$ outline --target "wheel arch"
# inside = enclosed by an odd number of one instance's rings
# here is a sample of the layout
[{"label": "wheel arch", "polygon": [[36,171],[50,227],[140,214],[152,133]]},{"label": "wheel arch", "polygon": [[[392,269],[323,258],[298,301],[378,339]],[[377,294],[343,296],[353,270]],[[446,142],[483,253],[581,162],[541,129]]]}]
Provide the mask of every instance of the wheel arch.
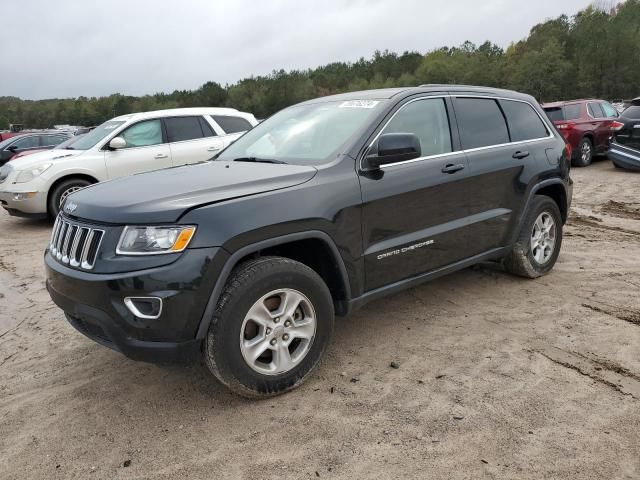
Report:
[{"label": "wheel arch", "polygon": [[336,315],[345,315],[349,309],[349,301],[351,297],[351,291],[349,279],[344,261],[331,237],[323,231],[308,231],[284,235],[244,246],[232,253],[226,262],[213,287],[195,338],[201,339],[205,337],[212,317],[223,289],[232,271],[239,265],[249,259],[261,256],[274,255],[292,259],[304,264],[314,270],[325,281],[332,295]]},{"label": "wheel arch", "polygon": [[82,173],[71,173],[60,177],[53,182],[49,188],[47,194],[47,209],[50,202],[51,196],[54,190],[62,183],[69,180],[76,179],[81,179],[89,181],[92,184],[100,182],[96,178],[90,175]]}]

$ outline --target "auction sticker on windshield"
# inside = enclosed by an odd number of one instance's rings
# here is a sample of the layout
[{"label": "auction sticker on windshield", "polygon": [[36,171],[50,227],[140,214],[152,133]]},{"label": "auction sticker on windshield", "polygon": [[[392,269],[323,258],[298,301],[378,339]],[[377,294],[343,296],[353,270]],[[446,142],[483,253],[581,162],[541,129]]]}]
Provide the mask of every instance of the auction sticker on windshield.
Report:
[{"label": "auction sticker on windshield", "polygon": [[339,108],[360,108],[371,109],[375,107],[380,101],[368,100],[352,100],[350,101],[345,101],[339,105]]}]

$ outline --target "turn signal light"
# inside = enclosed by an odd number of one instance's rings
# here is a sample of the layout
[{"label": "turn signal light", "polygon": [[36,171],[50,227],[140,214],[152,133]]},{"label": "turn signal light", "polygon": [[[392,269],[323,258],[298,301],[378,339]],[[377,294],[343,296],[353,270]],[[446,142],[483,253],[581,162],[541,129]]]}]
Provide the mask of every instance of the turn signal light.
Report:
[{"label": "turn signal light", "polygon": [[171,249],[172,251],[176,251],[178,252],[183,250],[188,244],[192,237],[195,232],[195,227],[188,227],[183,229],[179,235]]}]

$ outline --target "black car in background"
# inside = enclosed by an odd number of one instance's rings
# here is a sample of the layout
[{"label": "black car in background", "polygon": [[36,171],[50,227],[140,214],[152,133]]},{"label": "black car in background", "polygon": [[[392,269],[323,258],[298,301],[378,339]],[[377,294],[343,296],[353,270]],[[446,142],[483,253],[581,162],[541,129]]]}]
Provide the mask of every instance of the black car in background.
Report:
[{"label": "black car in background", "polygon": [[608,155],[616,167],[623,168],[636,171],[640,171],[640,97],[632,100],[632,105],[628,107],[612,125],[613,135]]},{"label": "black car in background", "polygon": [[2,166],[16,155],[24,151],[37,149],[42,150],[46,150],[51,149],[70,138],[70,135],[64,132],[33,132],[11,137],[0,143],[0,166]]}]

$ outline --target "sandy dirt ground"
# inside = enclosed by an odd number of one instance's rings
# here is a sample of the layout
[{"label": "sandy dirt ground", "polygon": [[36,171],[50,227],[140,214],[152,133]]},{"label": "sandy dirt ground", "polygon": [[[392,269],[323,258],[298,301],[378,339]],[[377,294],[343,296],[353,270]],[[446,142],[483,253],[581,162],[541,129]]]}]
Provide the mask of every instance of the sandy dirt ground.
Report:
[{"label": "sandy dirt ground", "polygon": [[588,168],[572,170],[575,183],[574,203],[559,260],[552,274],[534,281],[516,278],[488,265],[473,268],[376,302],[337,323],[334,340],[322,365],[300,389],[281,397],[262,401],[247,401],[227,392],[201,367],[163,367],[134,362],[83,337],[67,324],[61,312],[53,306],[44,288],[42,254],[49,237],[50,224],[0,216],[0,479],[93,479],[434,478],[532,478],[587,479],[640,478],[640,175],[614,169],[609,161],[600,161]]}]

